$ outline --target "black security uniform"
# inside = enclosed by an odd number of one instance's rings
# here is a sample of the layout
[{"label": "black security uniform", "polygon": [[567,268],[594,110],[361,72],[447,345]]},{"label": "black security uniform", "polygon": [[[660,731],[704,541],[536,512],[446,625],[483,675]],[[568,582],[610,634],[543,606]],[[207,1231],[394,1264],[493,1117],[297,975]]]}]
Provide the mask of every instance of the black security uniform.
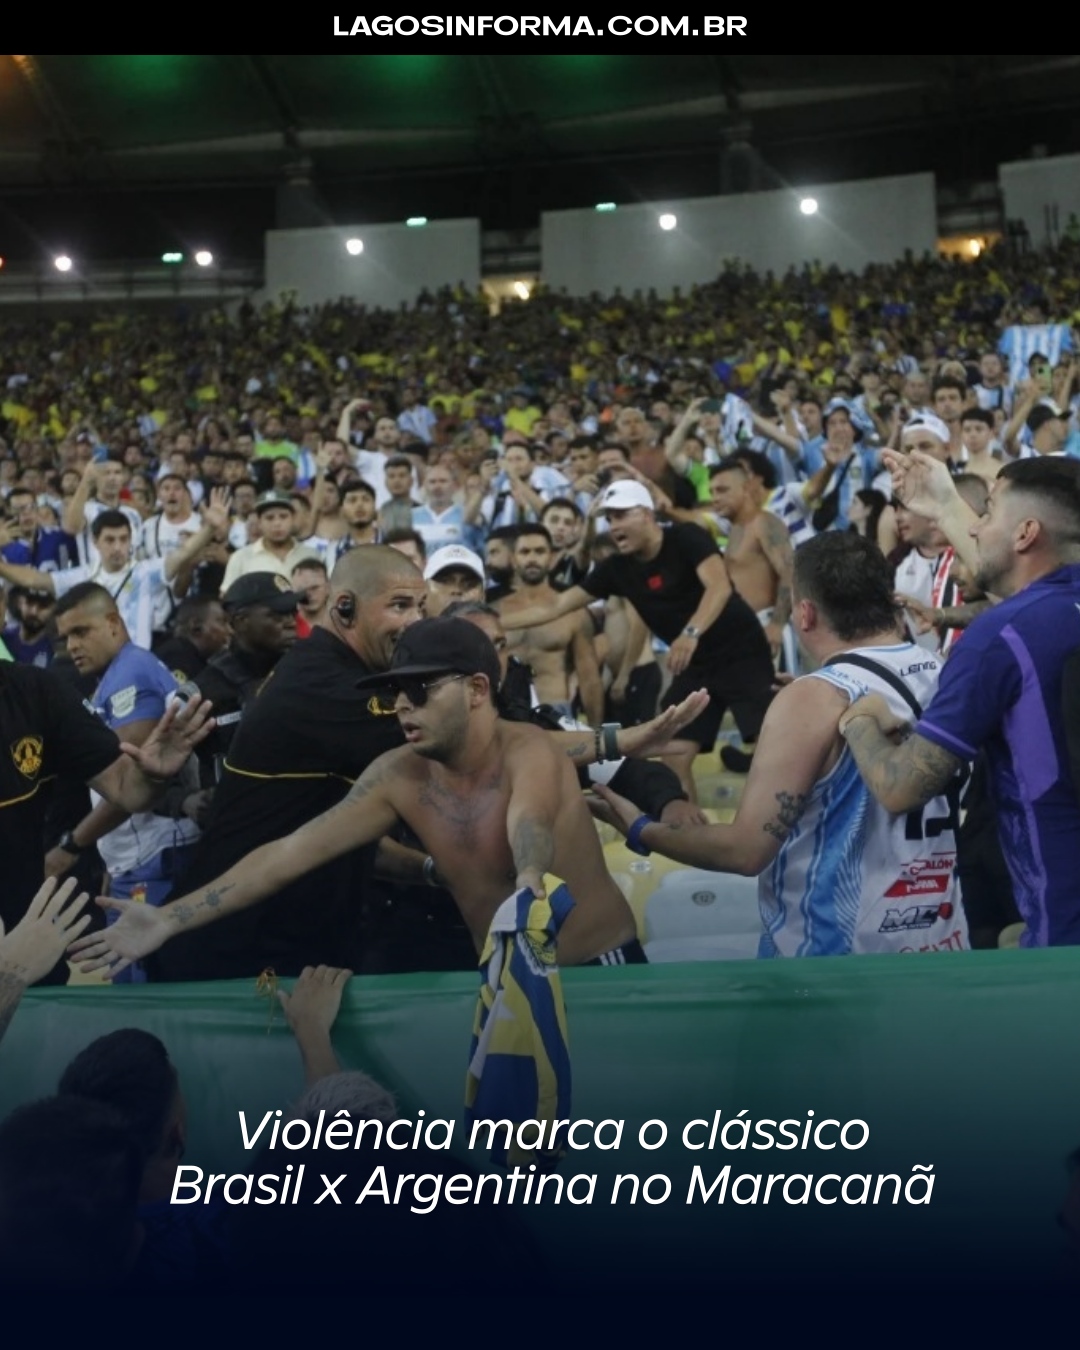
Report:
[{"label": "black security uniform", "polygon": [[[371,672],[345,642],[319,627],[285,654],[245,712],[229,751],[206,829],[184,881],[185,892],[198,890],[257,847],[287,835],[342,801],[353,783],[378,756],[405,743],[396,716],[382,711],[377,699],[357,692],[357,681]],[[374,844],[341,856],[247,910],[170,940],[148,963],[151,978],[169,980],[255,978],[268,966],[280,975],[298,975],[305,965],[330,964],[368,973],[475,968],[476,951],[449,893],[428,888],[391,886],[373,878]]]},{"label": "black security uniform", "polygon": [[[0,917],[8,931],[19,922],[44,879],[45,817],[49,802],[49,785],[60,774],[86,782],[104,772],[121,754],[116,734],[91,712],[71,685],[51,670],[2,662],[0,666]],[[63,959],[41,983],[60,984],[67,982],[67,965]]]}]

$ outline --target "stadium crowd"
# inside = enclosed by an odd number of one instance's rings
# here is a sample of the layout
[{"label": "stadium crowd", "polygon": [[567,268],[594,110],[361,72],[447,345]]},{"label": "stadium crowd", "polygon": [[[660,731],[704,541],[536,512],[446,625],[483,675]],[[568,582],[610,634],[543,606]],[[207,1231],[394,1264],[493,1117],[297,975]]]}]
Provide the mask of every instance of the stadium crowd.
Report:
[{"label": "stadium crowd", "polygon": [[[1080,944],[1075,845],[1080,833],[1080,386],[1074,325],[1080,324],[1080,245],[1051,253],[905,261],[854,275],[813,266],[775,278],[731,263],[715,282],[664,298],[638,292],[580,299],[544,291],[492,313],[482,295],[447,288],[393,314],[354,303],[5,322],[0,369],[0,747],[0,1039],[28,985],[67,981],[70,961],[117,981],[300,977],[282,1003],[302,1053],[308,1088],[293,1116],[313,1122],[321,1111],[392,1122],[394,1101],[369,1078],[342,1072],[328,1039],[348,974],[473,969],[507,893],[543,898],[550,873],[567,883],[576,905],[545,932],[566,964],[646,961],[639,924],[608,870],[589,810],[643,855],[655,850],[693,869],[758,877],[762,957],[953,951],[971,946]],[[177,1220],[167,1204],[187,1136],[183,1094],[165,1045],[134,1029],[94,1042],[67,1068],[55,1095],[0,1124],[0,1191],[46,1197],[34,1210],[0,1206],[5,1278],[29,1288],[59,1251],[89,1288],[129,1280],[153,1290],[255,1278],[274,1235],[265,1223],[230,1231],[221,1206]],[[733,819],[719,822],[700,786],[718,743],[720,764],[742,787]],[[430,1238],[434,1265],[459,1243],[451,1226]],[[304,1237],[307,1214],[282,1211],[285,1236]]]},{"label": "stadium crowd", "polygon": [[[856,276],[813,266],[775,278],[730,263],[714,283],[682,293],[573,298],[544,291],[492,313],[482,295],[448,288],[394,314],[347,301],[307,311],[291,305],[6,324],[0,410],[0,578],[5,584],[4,657],[63,676],[124,741],[142,743],[177,694],[211,697],[215,732],[149,810],[131,817],[63,770],[49,804],[42,851],[48,875],[104,876],[109,896],[160,905],[183,877],[207,879],[327,808],[400,733],[374,697],[356,734],[346,733],[354,676],[386,671],[405,624],[463,602],[484,608],[510,661],[509,699],[563,727],[595,727],[599,759],[610,723],[630,730],[706,689],[709,704],[650,749],[674,777],[641,808],[675,829],[702,823],[695,773],[730,711],[743,742],[720,741],[723,768],[746,775],[779,682],[835,656],[810,653],[797,615],[796,550],[820,535],[843,535],[848,552],[821,566],[864,576],[877,559],[901,610],[837,627],[841,647],[875,630],[916,643],[932,664],[931,688],[966,627],[1001,596],[979,585],[979,559],[942,527],[943,498],[920,515],[896,488],[899,451],[945,465],[966,512],[981,518],[1000,470],[1031,460],[1066,471],[1080,453],[1080,389],[1072,325],[1080,314],[1073,242],[1048,255],[989,252],[971,263],[914,258]],[[334,889],[339,908],[290,926],[288,893],[276,901],[276,921],[247,916],[219,962],[208,937],[185,935],[198,959],[162,961],[160,979],[246,973],[260,962],[297,972],[310,958],[376,971],[470,964],[473,942],[423,854],[405,824]],[[1013,907],[1007,868],[960,846],[969,921],[978,946],[1025,919],[1024,942],[1069,941],[1080,919],[1048,928]],[[980,754],[964,827],[991,840],[1000,810]],[[37,783],[45,758],[31,736],[16,737],[15,782]],[[860,950],[853,929],[823,944],[801,929],[791,952]],[[758,826],[781,844],[803,808]],[[809,800],[758,771],[768,799]],[[396,619],[368,611],[398,585]],[[321,681],[329,699],[320,724],[308,700]],[[29,893],[5,902],[9,927],[29,902]],[[378,547],[366,567],[356,548],[389,545],[402,570]],[[286,746],[283,722],[296,714],[300,743]],[[297,772],[318,781],[301,801]],[[945,944],[967,945],[962,923]],[[804,577],[804,598],[824,583]]]}]

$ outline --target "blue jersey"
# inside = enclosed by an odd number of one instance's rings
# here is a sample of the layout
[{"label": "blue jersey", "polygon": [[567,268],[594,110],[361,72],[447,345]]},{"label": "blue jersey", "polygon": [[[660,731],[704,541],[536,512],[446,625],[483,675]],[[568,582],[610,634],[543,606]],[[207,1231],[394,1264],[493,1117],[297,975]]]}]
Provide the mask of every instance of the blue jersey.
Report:
[{"label": "blue jersey", "polygon": [[111,662],[91,700],[95,711],[111,729],[119,730],[131,723],[147,720],[157,722],[164,713],[169,696],[177,689],[176,679],[158,659],[132,642],[128,642]]},{"label": "blue jersey", "polygon": [[36,529],[32,541],[15,540],[0,550],[0,554],[6,562],[16,565],[29,566],[44,572],[53,572],[77,565],[79,559],[76,539],[59,529]]},{"label": "blue jersey", "polygon": [[42,668],[48,667],[52,662],[54,655],[53,641],[46,634],[33,642],[26,642],[21,639],[18,624],[4,628],[2,635],[2,639],[15,662]]},{"label": "blue jersey", "polygon": [[956,646],[941,675],[939,690],[917,727],[918,733],[951,753],[970,760],[981,747],[987,752],[1003,853],[1012,878],[1017,903],[1026,924],[1023,946],[1080,945],[1080,871],[1076,865],[1080,840],[1080,803],[1070,773],[1062,705],[1062,680],[1066,658],[1080,646],[1080,566],[1074,564],[1045,576],[978,618]]}]

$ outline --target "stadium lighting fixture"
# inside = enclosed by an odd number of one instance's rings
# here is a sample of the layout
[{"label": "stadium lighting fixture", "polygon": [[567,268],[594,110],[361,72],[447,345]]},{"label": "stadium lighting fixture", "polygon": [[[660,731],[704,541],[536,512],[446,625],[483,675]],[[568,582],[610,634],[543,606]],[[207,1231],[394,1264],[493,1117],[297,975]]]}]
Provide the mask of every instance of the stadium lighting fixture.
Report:
[{"label": "stadium lighting fixture", "polygon": [[802,214],[809,216],[816,214],[818,210],[818,204],[817,200],[811,197],[806,197],[800,200],[799,207]]},{"label": "stadium lighting fixture", "polygon": [[596,204],[595,209],[598,212],[614,212],[617,208],[616,203],[612,202],[602,202]]},{"label": "stadium lighting fixture", "polygon": [[73,266],[73,262],[69,255],[61,254],[54,258],[54,266],[61,272],[65,273],[70,271]]},{"label": "stadium lighting fixture", "polygon": [[195,252],[194,259],[197,265],[201,267],[209,267],[213,262],[213,254],[208,250],[202,249]]},{"label": "stadium lighting fixture", "polygon": [[166,252],[162,254],[161,261],[167,264],[178,264],[183,262],[183,252],[173,252]]},{"label": "stadium lighting fixture", "polygon": [[354,237],[346,240],[345,247],[347,252],[353,256],[358,256],[363,252],[364,246],[362,240]]},{"label": "stadium lighting fixture", "polygon": [[428,218],[424,216],[410,216],[405,222],[408,227],[421,227],[426,226],[428,222]]},{"label": "stadium lighting fixture", "polygon": [[659,225],[662,230],[669,231],[674,230],[677,225],[677,218],[674,214],[666,213],[659,217]]}]

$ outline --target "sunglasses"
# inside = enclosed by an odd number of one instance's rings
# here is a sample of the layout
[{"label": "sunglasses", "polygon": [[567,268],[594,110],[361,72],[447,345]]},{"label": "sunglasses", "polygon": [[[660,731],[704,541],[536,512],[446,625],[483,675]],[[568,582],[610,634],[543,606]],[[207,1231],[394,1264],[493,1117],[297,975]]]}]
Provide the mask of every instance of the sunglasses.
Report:
[{"label": "sunglasses", "polygon": [[401,679],[380,694],[379,699],[381,706],[393,711],[399,694],[404,694],[412,708],[420,708],[427,703],[430,691],[445,683],[470,678],[464,674],[450,674],[427,679],[415,677]]}]

